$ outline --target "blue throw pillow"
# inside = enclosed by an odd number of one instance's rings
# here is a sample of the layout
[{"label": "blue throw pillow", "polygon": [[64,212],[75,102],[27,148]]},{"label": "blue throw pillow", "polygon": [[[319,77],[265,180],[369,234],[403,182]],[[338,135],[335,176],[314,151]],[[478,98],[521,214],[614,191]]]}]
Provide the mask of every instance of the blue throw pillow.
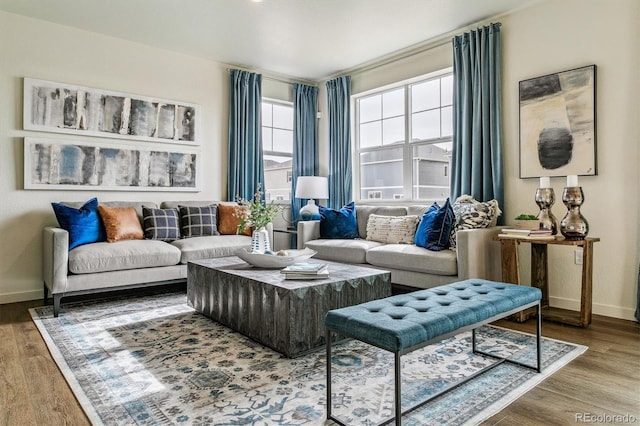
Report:
[{"label": "blue throw pillow", "polygon": [[432,206],[424,213],[416,232],[414,241],[416,245],[434,251],[446,250],[449,246],[449,238],[454,220],[454,213],[448,197],[445,203],[441,208],[435,201]]},{"label": "blue throw pillow", "polygon": [[327,208],[323,206],[319,206],[319,210],[321,218],[320,223],[320,237],[327,239],[353,239],[359,237],[356,220],[355,203],[351,202],[339,210]]},{"label": "blue throw pillow", "polygon": [[51,203],[60,227],[69,233],[69,250],[81,245],[102,241],[106,241],[106,234],[98,212],[98,202],[97,198],[92,198],[79,208],[72,207],[59,203]]}]

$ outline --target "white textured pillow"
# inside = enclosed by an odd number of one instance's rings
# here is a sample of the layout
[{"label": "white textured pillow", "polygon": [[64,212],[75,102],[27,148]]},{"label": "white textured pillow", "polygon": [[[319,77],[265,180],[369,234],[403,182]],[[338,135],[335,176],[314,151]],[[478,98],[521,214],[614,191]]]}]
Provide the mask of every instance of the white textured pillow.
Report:
[{"label": "white textured pillow", "polygon": [[415,215],[397,216],[387,216],[372,214],[368,217],[366,232],[366,239],[372,241],[394,244],[400,243],[413,244],[417,225],[419,221],[419,217]]}]

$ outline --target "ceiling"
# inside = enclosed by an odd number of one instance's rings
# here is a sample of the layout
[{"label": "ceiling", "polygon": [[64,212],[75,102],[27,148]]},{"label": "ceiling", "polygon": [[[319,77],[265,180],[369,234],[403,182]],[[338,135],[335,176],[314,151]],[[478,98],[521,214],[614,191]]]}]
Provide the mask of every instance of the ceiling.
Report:
[{"label": "ceiling", "polygon": [[0,10],[53,22],[64,25],[250,69],[255,69],[301,79],[317,81],[458,29],[526,6],[540,0],[264,0],[260,2],[247,0],[0,0]]}]

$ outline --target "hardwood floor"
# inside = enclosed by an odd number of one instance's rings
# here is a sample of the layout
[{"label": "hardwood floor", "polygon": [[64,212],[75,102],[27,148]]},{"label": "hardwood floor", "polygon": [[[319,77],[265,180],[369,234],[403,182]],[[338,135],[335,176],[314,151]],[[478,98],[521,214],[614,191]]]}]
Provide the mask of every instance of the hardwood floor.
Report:
[{"label": "hardwood floor", "polygon": [[[592,324],[587,330],[548,322],[543,322],[543,336],[590,346],[589,350],[499,413],[483,423],[483,425],[560,425],[582,423],[612,424],[615,417],[603,418],[598,416],[633,416],[634,420],[625,422],[623,417],[618,423],[640,424],[640,324],[599,316],[595,316]],[[47,349],[28,312],[28,308],[42,305],[41,300],[0,305],[0,426],[45,425],[87,425],[89,422]],[[528,332],[534,332],[535,323],[531,320],[522,324],[501,320],[496,325]]]}]

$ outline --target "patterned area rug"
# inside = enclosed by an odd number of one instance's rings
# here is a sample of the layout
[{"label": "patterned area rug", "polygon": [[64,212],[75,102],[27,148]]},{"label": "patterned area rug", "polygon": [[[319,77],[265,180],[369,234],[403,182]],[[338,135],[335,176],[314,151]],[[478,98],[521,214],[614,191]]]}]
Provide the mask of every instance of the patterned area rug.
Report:
[{"label": "patterned area rug", "polygon": [[[313,425],[334,424],[325,420],[325,362],[323,349],[297,359],[288,359],[197,313],[187,306],[184,292],[122,299],[66,304],[59,318],[53,318],[51,306],[31,309],[31,315],[62,372],[92,423],[98,425]],[[503,364],[404,417],[403,423],[409,425],[449,425],[476,424],[493,415],[587,349],[583,346],[544,338],[543,343],[543,374]],[[351,425],[370,425],[391,416],[393,404],[393,358],[391,354],[358,342],[346,341],[334,346],[334,413]],[[470,333],[462,334],[403,357],[403,402],[416,401],[485,366],[493,360],[470,353]],[[479,349],[533,363],[535,352],[533,336],[495,327],[484,327],[478,334]]]}]

